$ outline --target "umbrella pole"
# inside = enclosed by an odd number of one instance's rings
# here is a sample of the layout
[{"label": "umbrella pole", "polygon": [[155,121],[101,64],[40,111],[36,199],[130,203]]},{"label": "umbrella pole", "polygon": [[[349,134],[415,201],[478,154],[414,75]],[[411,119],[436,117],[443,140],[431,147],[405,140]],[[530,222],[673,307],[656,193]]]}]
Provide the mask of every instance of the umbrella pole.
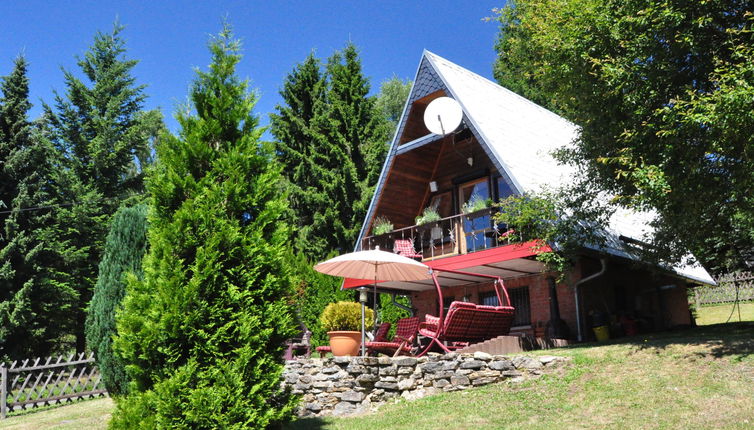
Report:
[{"label": "umbrella pole", "polygon": [[365,355],[365,306],[364,301],[361,301],[361,356],[364,357]]},{"label": "umbrella pole", "polygon": [[[375,327],[378,320],[378,307],[377,301],[378,297],[377,290],[377,272],[378,266],[379,265],[375,264],[375,281],[373,290],[374,304],[375,325]],[[379,319],[380,323],[382,319]]]}]

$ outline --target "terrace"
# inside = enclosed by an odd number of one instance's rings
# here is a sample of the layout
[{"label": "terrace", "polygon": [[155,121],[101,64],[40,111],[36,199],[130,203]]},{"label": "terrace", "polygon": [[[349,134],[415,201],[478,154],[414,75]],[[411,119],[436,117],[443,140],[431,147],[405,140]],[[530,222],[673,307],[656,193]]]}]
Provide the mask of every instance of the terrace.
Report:
[{"label": "terrace", "polygon": [[412,254],[404,248],[409,245],[413,250],[413,256],[424,261],[433,260],[439,258],[465,254],[511,244],[511,238],[510,231],[505,224],[497,223],[493,219],[495,208],[486,208],[469,213],[463,213],[442,218],[432,222],[400,228],[384,234],[367,236],[361,240],[360,246],[362,250],[379,248],[386,251],[407,254]]}]

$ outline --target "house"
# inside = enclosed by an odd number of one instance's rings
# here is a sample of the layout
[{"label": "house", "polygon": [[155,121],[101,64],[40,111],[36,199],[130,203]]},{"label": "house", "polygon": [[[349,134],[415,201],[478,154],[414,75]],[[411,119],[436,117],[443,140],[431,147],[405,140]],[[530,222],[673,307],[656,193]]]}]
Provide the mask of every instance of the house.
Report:
[{"label": "house", "polygon": [[[648,215],[627,211],[617,212],[611,220],[608,245],[601,249],[585,247],[574,268],[565,281],[556,284],[557,273],[543,273],[544,266],[535,259],[536,251],[526,244],[508,243],[504,229],[492,222],[490,210],[472,206],[480,200],[504,198],[509,195],[537,191],[543,186],[553,187],[567,182],[573,175],[572,168],[557,164],[550,152],[573,141],[578,128],[565,119],[482,77],[430,52],[425,51],[356,245],[357,250],[380,248],[384,250],[414,253],[431,267],[496,275],[503,278],[517,312],[512,332],[585,340],[594,337],[590,326],[607,313],[614,321],[620,316],[636,322],[642,330],[653,330],[691,323],[686,290],[693,284],[714,284],[713,278],[700,266],[686,266],[669,269],[638,264],[626,248],[625,241],[640,240],[648,224]],[[491,285],[469,276],[440,273],[446,308],[454,299],[480,304],[498,304]],[[443,135],[430,133],[422,118],[429,103],[442,96],[454,99],[462,109],[462,124],[452,133]],[[431,280],[406,282],[378,282],[380,291],[408,293],[419,316],[439,313],[435,290]],[[435,208],[442,220],[429,224],[417,225],[416,218],[428,207]],[[386,219],[394,224],[393,232],[375,236],[373,229],[378,219]],[[374,283],[366,280],[346,279],[343,287],[352,288]]]}]

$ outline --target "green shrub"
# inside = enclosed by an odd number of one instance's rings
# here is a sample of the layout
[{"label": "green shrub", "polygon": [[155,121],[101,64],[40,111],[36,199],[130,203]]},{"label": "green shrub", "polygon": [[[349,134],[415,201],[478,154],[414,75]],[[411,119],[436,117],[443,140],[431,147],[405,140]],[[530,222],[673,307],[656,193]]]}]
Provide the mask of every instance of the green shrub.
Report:
[{"label": "green shrub", "polygon": [[[380,300],[380,314],[381,322],[387,322],[391,323],[391,329],[390,327],[389,337],[391,337],[395,334],[396,324],[399,319],[410,317],[411,313],[392,304],[392,299],[390,294],[386,294],[379,294]],[[397,296],[396,299],[397,302],[411,308],[411,302],[409,297],[405,296]]]},{"label": "green shrub", "polygon": [[[338,301],[346,301],[353,300],[357,292],[341,289],[342,278],[326,275],[318,272],[313,269],[314,262],[310,261],[305,255],[299,254],[294,258],[293,265],[294,284],[296,288],[296,293],[294,297],[294,305],[299,319],[312,333],[310,340],[312,346],[320,346],[329,344],[329,337],[326,330],[321,325],[320,318],[326,306],[331,303]],[[326,259],[334,257],[337,253],[331,253]]]},{"label": "green shrub", "polygon": [[[322,327],[328,331],[361,331],[361,304],[356,302],[342,302],[330,303],[324,310],[321,317]],[[372,328],[374,323],[374,314],[373,309],[365,308],[365,327],[367,330]]]},{"label": "green shrub", "polygon": [[88,347],[94,352],[101,375],[109,394],[114,395],[125,393],[127,386],[127,380],[125,368],[120,357],[112,352],[112,339],[116,332],[115,315],[125,294],[126,284],[126,276],[129,272],[139,278],[143,277],[142,260],[146,251],[147,205],[142,204],[132,207],[123,207],[115,213],[107,238],[102,259],[99,266],[99,273],[86,321],[86,338]]}]

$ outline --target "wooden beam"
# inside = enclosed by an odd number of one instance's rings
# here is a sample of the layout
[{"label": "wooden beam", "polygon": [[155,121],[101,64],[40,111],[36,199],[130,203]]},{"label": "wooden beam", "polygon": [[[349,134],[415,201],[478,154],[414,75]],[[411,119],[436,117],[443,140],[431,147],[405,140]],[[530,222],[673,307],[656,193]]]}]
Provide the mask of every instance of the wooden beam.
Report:
[{"label": "wooden beam", "polygon": [[524,274],[532,274],[536,272],[521,271],[523,270],[521,270],[508,268],[503,266],[503,267],[491,265],[492,264],[485,264],[481,265],[484,267],[493,268],[498,270],[502,270]]}]

